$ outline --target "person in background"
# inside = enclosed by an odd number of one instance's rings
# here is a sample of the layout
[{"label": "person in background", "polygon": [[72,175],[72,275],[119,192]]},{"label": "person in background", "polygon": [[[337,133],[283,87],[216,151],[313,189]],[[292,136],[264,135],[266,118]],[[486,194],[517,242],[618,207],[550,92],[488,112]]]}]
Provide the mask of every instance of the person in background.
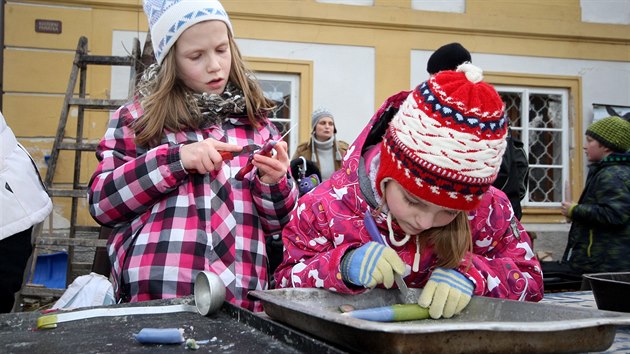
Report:
[{"label": "person in background", "polygon": [[529,173],[529,164],[527,154],[525,151],[523,142],[512,134],[512,130],[508,127],[507,144],[506,151],[503,157],[501,166],[497,178],[493,184],[507,195],[514,211],[515,217],[520,221],[522,217],[522,211],[521,200],[526,196]]},{"label": "person in background", "polygon": [[[507,145],[497,177],[493,185],[505,193],[509,199],[511,205],[515,215],[519,221],[522,217],[522,213],[521,200],[526,196],[528,177],[529,165],[526,153],[523,144],[518,138],[514,137],[511,130],[508,125]],[[459,43],[455,42],[444,45],[439,48],[432,54],[427,62],[427,72],[432,75],[444,70],[455,70],[457,66],[463,63],[468,62],[472,63],[471,55],[469,51]]]},{"label": "person in background", "polygon": [[349,145],[343,141],[337,141],[336,136],[337,131],[332,113],[325,109],[321,108],[316,110],[312,114],[312,132],[311,137],[308,142],[300,144],[293,155],[292,160],[298,159],[301,156],[308,160],[315,162],[322,178],[322,182],[330,178],[333,173],[341,167],[343,157],[346,153]]},{"label": "person in background", "polygon": [[470,64],[462,64],[454,71],[441,71],[411,91],[404,91],[389,97],[351,146],[340,171],[301,198],[282,234],[285,251],[283,261],[275,272],[277,287],[318,287],[341,293],[358,294],[376,286],[392,287],[395,273],[404,276],[405,283],[411,288],[425,288],[417,300],[420,306],[427,307],[432,318],[450,317],[465,309],[472,295],[478,295],[518,300],[539,301],[543,296],[542,274],[528,235],[515,219],[504,194],[491,185],[498,172],[506,142],[507,123],[503,111],[503,103],[494,88],[482,81],[482,70]]},{"label": "person in background", "polygon": [[613,272],[630,271],[630,201],[630,122],[619,117],[611,116],[597,121],[589,126],[585,133],[586,138],[584,149],[586,157],[590,164],[584,189],[577,203],[570,201],[564,201],[561,206],[561,212],[571,223],[567,245],[561,263],[549,262],[549,268],[544,267],[545,272],[549,269],[558,272],[557,266],[564,267],[564,273],[572,273],[579,275],[586,273]]},{"label": "person in background", "polygon": [[[113,229],[108,244],[114,287],[118,299],[132,302],[192,295],[195,278],[199,271],[210,271],[220,276],[226,287],[226,301],[253,311],[262,311],[262,304],[247,297],[249,290],[266,290],[268,283],[265,236],[280,232],[297,200],[298,191],[292,178],[288,177],[289,161],[286,142],[280,140],[278,129],[266,116],[274,107],[246,67],[234,39],[233,27],[227,14],[218,0],[144,0],[144,10],[148,19],[157,63],[145,69],[133,101],[119,108],[113,116],[96,152],[99,163],[89,184],[90,213],[96,221]],[[253,143],[259,147],[270,141],[276,141],[273,154],[238,154]],[[241,173],[251,159],[254,168],[239,178]]]},{"label": "person in background", "polygon": [[13,132],[7,124],[3,115],[0,112],[0,203],[1,207],[0,216],[0,313],[9,313],[14,306],[15,294],[21,289],[25,269],[32,252],[32,233],[35,225],[44,221],[52,210],[53,205],[39,174],[37,167],[25,148],[18,142]]},{"label": "person in background", "polygon": [[455,70],[460,65],[467,62],[472,63],[471,55],[469,51],[459,43],[453,42],[442,46],[432,53],[428,60],[426,69],[429,75],[434,75],[443,70]]}]

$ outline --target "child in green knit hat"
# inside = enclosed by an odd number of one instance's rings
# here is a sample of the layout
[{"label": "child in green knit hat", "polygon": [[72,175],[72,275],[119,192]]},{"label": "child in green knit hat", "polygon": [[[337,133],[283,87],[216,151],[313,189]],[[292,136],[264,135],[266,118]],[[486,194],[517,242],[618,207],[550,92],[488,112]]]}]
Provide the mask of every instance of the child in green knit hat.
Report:
[{"label": "child in green knit hat", "polygon": [[605,272],[630,271],[630,258],[626,255],[630,254],[630,152],[630,122],[618,117],[613,116],[598,120],[585,131],[586,139],[584,151],[590,164],[585,187],[577,203],[566,201],[562,203],[562,213],[572,222],[567,245],[562,262],[569,266],[571,272],[577,274]]},{"label": "child in green knit hat", "polygon": [[[589,138],[596,141],[606,150],[607,154],[614,152],[627,152],[630,148],[630,122],[622,118],[616,116],[612,116],[607,118],[601,119],[591,125],[585,133],[588,144]],[[587,156],[592,163],[602,159],[600,158],[592,159],[587,150]]]}]

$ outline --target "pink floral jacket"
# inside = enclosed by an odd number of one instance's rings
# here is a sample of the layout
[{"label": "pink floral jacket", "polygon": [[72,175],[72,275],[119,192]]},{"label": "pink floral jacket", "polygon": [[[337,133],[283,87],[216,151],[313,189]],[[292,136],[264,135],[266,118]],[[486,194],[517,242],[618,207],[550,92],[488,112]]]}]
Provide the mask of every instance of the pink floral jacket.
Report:
[{"label": "pink floral jacket", "polygon": [[[376,206],[369,203],[367,194],[372,193],[369,171],[360,176],[359,169],[366,169],[361,159],[363,148],[377,143],[381,140],[386,127],[409,92],[400,92],[387,100],[376,113],[345,155],[342,169],[334,173],[331,178],[301,198],[282,234],[285,251],[283,261],[275,272],[277,287],[312,287],[323,288],[342,293],[360,293],[367,289],[347,285],[342,279],[340,269],[341,260],[347,251],[370,241],[370,237],[364,225],[363,217],[366,210],[373,210]],[[473,250],[457,268],[474,283],[474,295],[478,295],[518,300],[539,301],[543,296],[543,282],[540,264],[533,252],[531,239],[517,219],[505,194],[492,186],[485,195],[479,207],[469,213],[473,242]],[[431,245],[419,250],[413,238],[401,247],[390,245],[409,266],[413,264],[416,253],[420,254],[419,267],[407,267],[409,274],[403,278],[409,287],[420,288],[424,286],[436,265],[437,260]],[[384,215],[376,216],[376,222],[382,235],[389,235]],[[405,236],[401,229],[393,224],[398,240]]]}]

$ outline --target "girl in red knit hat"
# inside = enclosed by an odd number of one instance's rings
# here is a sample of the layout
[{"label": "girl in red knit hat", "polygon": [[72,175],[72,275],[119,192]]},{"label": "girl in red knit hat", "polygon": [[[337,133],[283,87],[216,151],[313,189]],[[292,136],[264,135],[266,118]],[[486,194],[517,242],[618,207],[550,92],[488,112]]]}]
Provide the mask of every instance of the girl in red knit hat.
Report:
[{"label": "girl in red knit hat", "polygon": [[483,82],[482,70],[466,62],[454,71],[442,71],[409,92],[397,93],[384,103],[349,149],[342,168],[328,180],[300,199],[290,221],[283,230],[284,258],[275,275],[278,287],[319,287],[342,293],[358,294],[376,286],[393,288],[395,275],[402,276],[407,287],[424,288],[417,301],[433,318],[450,317],[462,311],[474,295],[520,300],[537,301],[544,295],[540,265],[533,253],[531,240],[511,211],[506,195],[491,186],[497,174],[506,144],[507,123],[503,103],[493,87]]}]

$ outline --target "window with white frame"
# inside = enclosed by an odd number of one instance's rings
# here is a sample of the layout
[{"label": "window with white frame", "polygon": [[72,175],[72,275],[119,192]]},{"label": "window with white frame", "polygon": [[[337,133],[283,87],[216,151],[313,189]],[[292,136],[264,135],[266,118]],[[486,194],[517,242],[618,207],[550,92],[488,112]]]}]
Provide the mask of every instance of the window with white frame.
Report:
[{"label": "window with white frame", "polygon": [[278,127],[280,134],[284,135],[289,129],[295,127],[284,140],[287,142],[289,149],[289,156],[291,156],[297,147],[298,143],[298,134],[299,128],[296,127],[299,121],[299,75],[293,74],[286,74],[257,72],[256,76],[263,90],[265,96],[275,102],[276,108],[268,114],[270,119]]},{"label": "window with white frame", "polygon": [[522,206],[539,207],[557,207],[563,199],[563,192],[569,176],[569,156],[570,140],[569,135],[568,100],[569,94],[567,89],[556,89],[525,87],[497,86],[496,88],[506,105],[506,115],[509,119],[513,136],[523,141],[529,160],[529,177],[527,194],[521,202]]}]

